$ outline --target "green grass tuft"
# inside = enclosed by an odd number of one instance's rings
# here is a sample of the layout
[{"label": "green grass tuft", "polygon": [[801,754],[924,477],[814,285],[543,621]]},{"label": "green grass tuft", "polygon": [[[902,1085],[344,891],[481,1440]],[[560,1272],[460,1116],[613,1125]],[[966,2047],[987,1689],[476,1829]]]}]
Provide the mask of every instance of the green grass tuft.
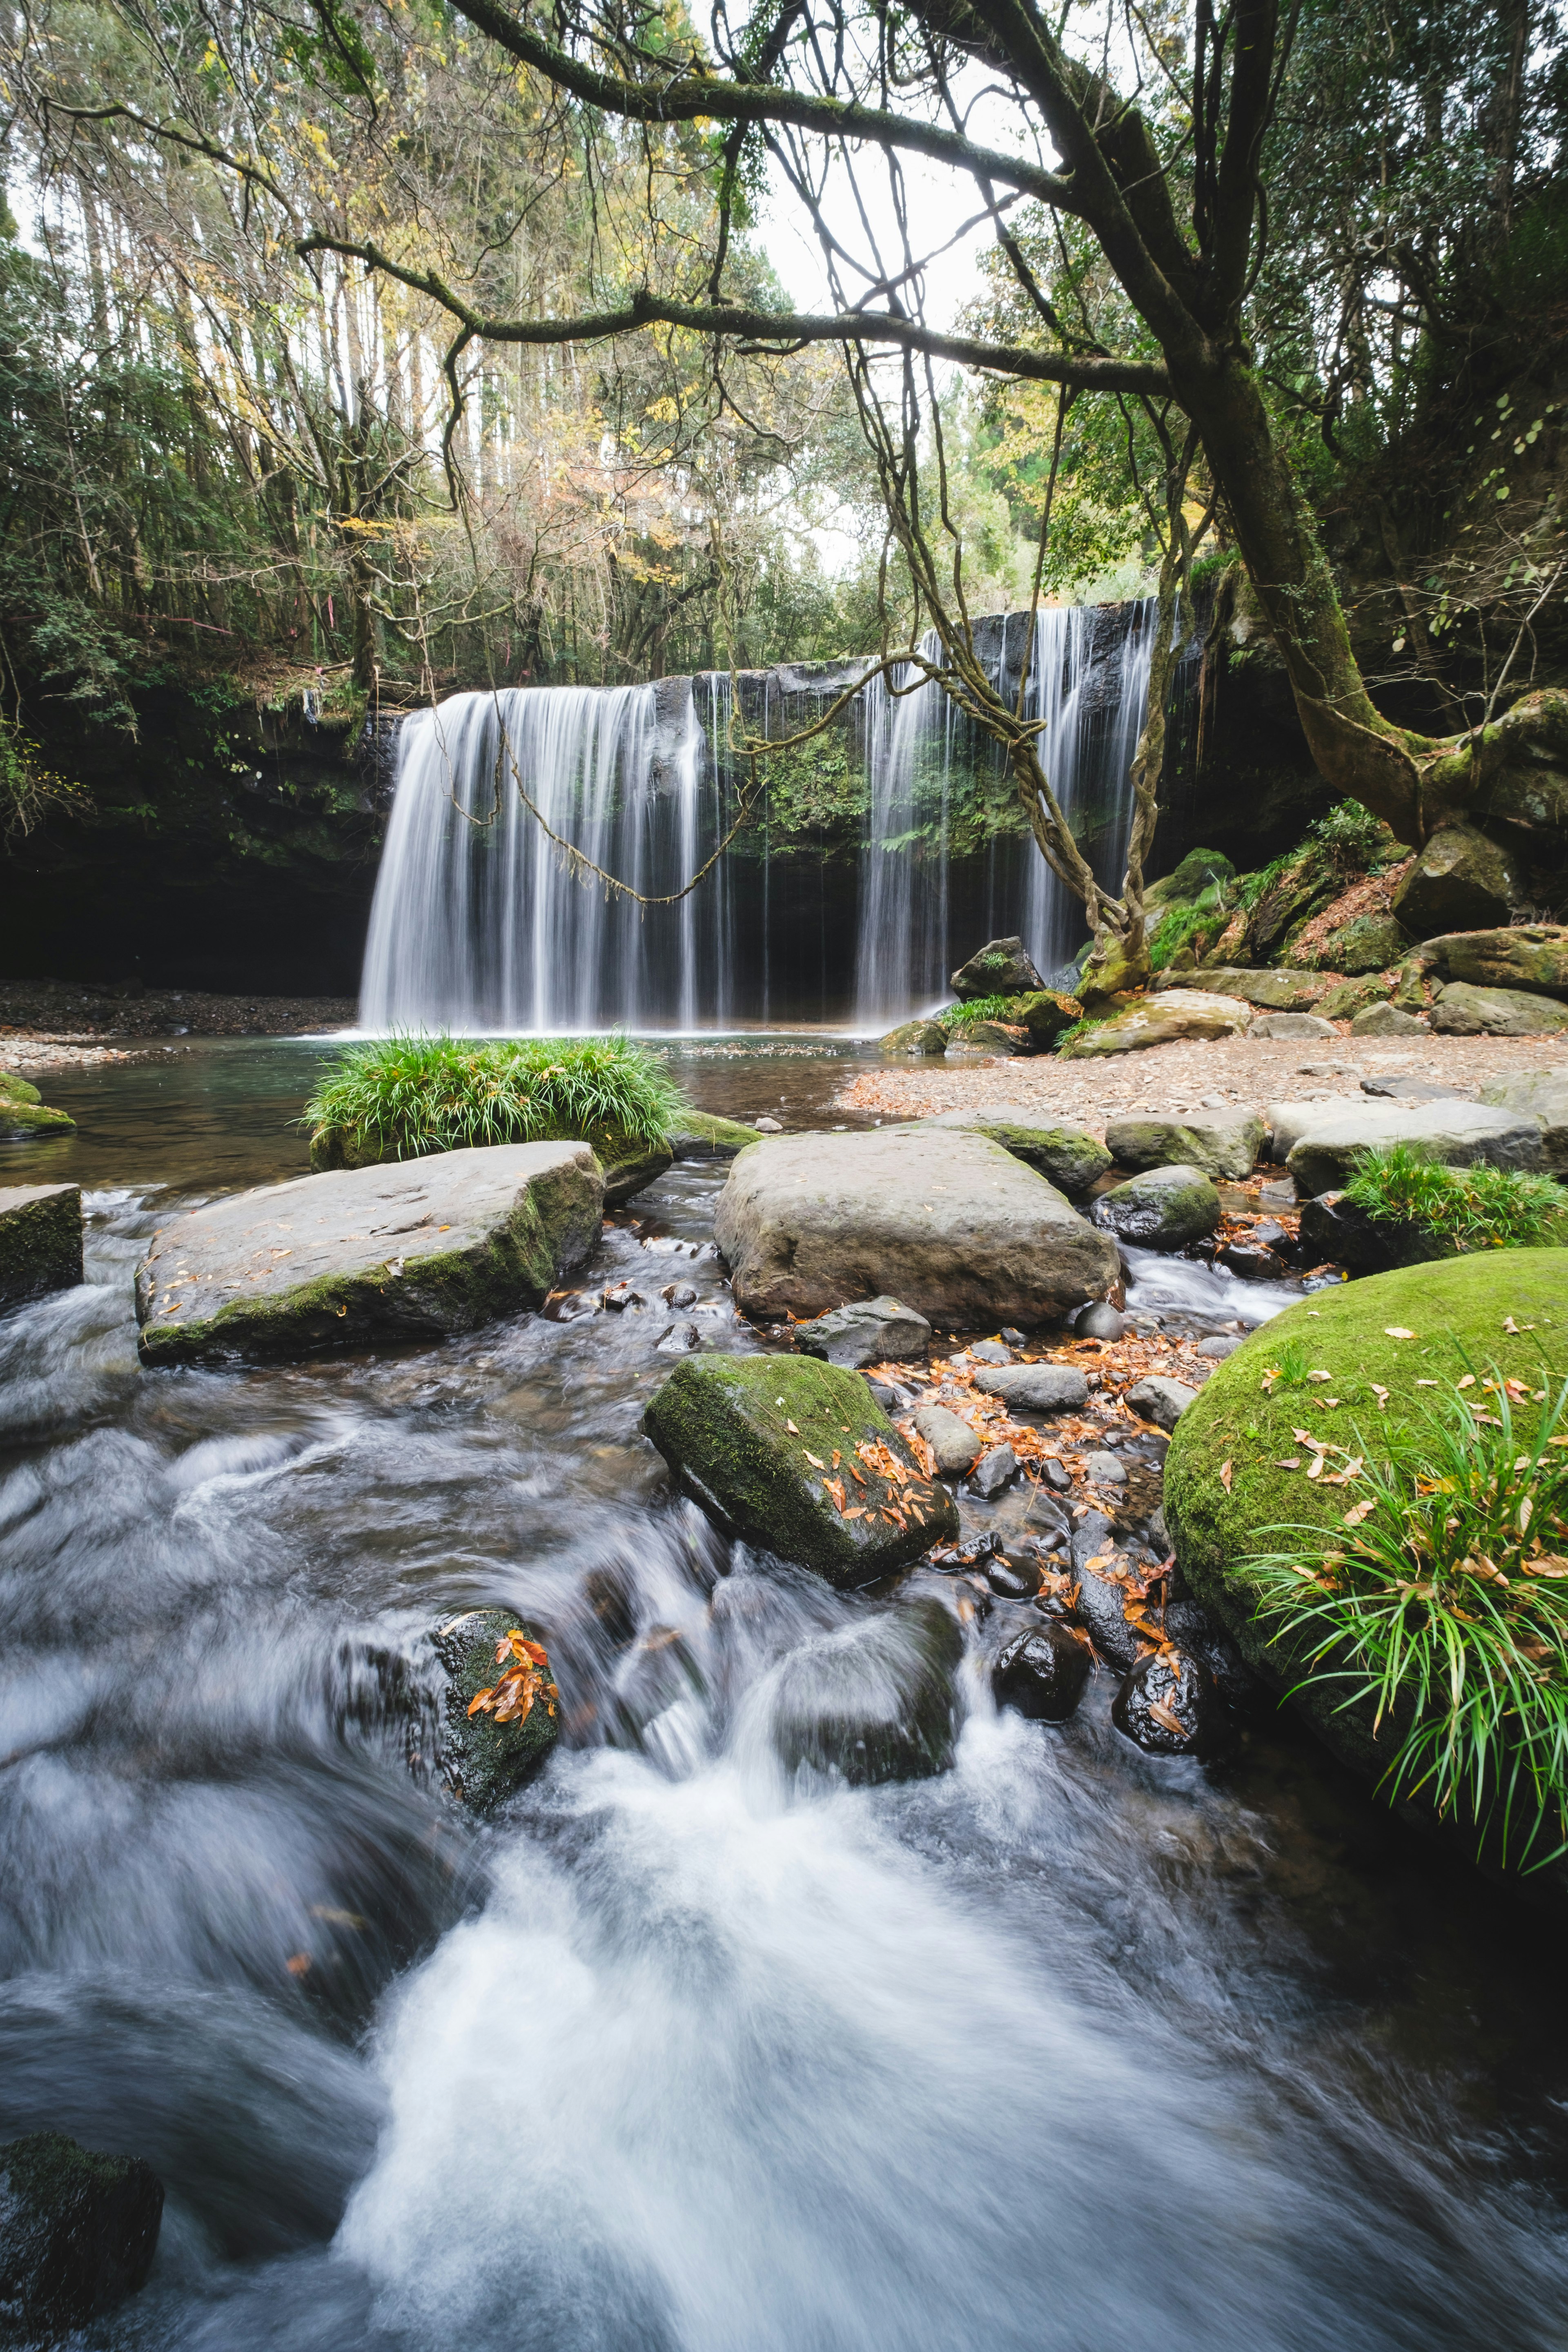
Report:
[{"label": "green grass tuft", "polygon": [[1374,1221],[1414,1224],[1461,1254],[1477,1248],[1543,1246],[1568,1242],[1568,1192],[1550,1177],[1479,1164],[1456,1169],[1438,1162],[1419,1147],[1402,1142],[1358,1156],[1344,1198]]},{"label": "green grass tuft", "polygon": [[1353,1530],[1277,1527],[1263,1532],[1298,1538],[1298,1545],[1240,1564],[1259,1610],[1305,1658],[1310,1677],[1346,1684],[1346,1706],[1369,1701],[1394,1736],[1385,1783],[1393,1799],[1425,1797],[1443,1816],[1467,1819],[1504,1862],[1535,1870],[1568,1849],[1568,1381],[1540,1386],[1469,1372],[1444,1406],[1394,1436],[1386,1462],[1353,1457],[1345,1495]]},{"label": "green grass tuft", "polygon": [[621,1037],[479,1041],[405,1035],[350,1047],[325,1075],[304,1110],[313,1146],[332,1135],[370,1139],[387,1158],[405,1159],[456,1149],[559,1139],[621,1136],[647,1144],[658,1144],[685,1106],[661,1059],[649,1049]]},{"label": "green grass tuft", "polygon": [[940,1025],[951,1029],[984,1020],[1006,1021],[1012,1018],[1016,1024],[1016,999],[1008,996],[994,995],[943,1007],[935,1017]]},{"label": "green grass tuft", "polygon": [[1229,919],[1229,913],[1220,902],[1220,893],[1211,887],[1197,904],[1177,905],[1160,917],[1148,938],[1152,971],[1165,971],[1184,948],[1192,947],[1194,956],[1201,957],[1217,940]]}]

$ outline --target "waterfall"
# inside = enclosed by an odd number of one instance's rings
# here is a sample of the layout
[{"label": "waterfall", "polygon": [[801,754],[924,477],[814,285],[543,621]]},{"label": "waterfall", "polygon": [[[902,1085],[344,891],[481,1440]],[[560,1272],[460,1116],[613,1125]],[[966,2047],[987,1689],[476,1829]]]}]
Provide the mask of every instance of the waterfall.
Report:
[{"label": "waterfall", "polygon": [[[891,688],[878,678],[867,694],[868,815],[856,966],[856,1026],[881,1028],[948,993],[948,972],[982,941],[954,935],[951,917],[951,823],[955,763],[974,761],[973,730],[942,688],[911,665],[896,674]],[[1041,609],[1035,620],[1024,706],[1028,716],[1041,722],[1040,760],[1058,799],[1102,882],[1120,888],[1131,815],[1131,764],[1144,718],[1156,602],[1150,597],[1127,607],[1069,606]],[[1021,884],[986,894],[994,932],[1020,931],[1042,971],[1048,973],[1072,960],[1084,940],[1080,904],[1050,872],[1030,843],[1025,844]],[[1011,702],[1016,692],[1026,617],[1013,614],[976,629],[977,646],[994,682]],[[921,643],[926,660],[941,659],[940,641],[932,631]]]},{"label": "waterfall", "polygon": [[519,794],[520,781],[552,829],[634,889],[654,896],[687,882],[722,831],[721,777],[709,758],[689,679],[635,687],[522,688],[457,695],[404,722],[393,807],[372,909],[362,985],[361,1021],[372,1029],[568,1030],[612,1025],[686,1027],[731,1018],[731,914],[727,879],[719,874],[673,907],[647,908],[574,875]]}]

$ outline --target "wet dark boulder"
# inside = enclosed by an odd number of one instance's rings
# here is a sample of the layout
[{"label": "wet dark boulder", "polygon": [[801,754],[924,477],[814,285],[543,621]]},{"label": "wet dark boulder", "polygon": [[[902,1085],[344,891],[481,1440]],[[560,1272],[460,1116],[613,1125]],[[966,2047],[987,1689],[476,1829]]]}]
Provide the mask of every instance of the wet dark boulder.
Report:
[{"label": "wet dark boulder", "polygon": [[955,1679],[963,1644],[958,1619],[943,1600],[929,1595],[809,1638],[780,1663],[762,1694],[774,1749],[788,1772],[805,1767],[859,1786],[931,1776],[951,1767],[960,1713]]},{"label": "wet dark boulder", "polygon": [[509,1797],[542,1766],[560,1737],[560,1701],[547,1654],[526,1622],[508,1611],[474,1611],[443,1626],[431,1640],[447,1681],[438,1745],[442,1772],[454,1794],[474,1812],[486,1813]]},{"label": "wet dark boulder", "polygon": [[1191,1598],[1172,1598],[1162,1612],[1154,1612],[1169,1641],[1201,1662],[1213,1675],[1224,1700],[1233,1711],[1244,1712],[1258,1700],[1260,1687],[1247,1665],[1239,1649],[1224,1627]]},{"label": "wet dark boulder", "polygon": [[83,1225],[79,1186],[60,1184],[0,1187],[0,1308],[79,1283],[82,1279]]},{"label": "wet dark boulder", "polygon": [[994,995],[1019,994],[1042,991],[1045,984],[1020,937],[1015,936],[990,941],[951,975],[951,984],[960,1000],[977,1000]]},{"label": "wet dark boulder", "polygon": [[1110,1665],[1123,1673],[1132,1668],[1150,1645],[1127,1619],[1125,1610],[1131,1591],[1111,1570],[1109,1558],[1097,1569],[1079,1559],[1080,1538],[1074,1538],[1074,1572],[1079,1591],[1075,1613],[1093,1643],[1095,1650]]},{"label": "wet dark boulder", "polygon": [[1021,1552],[1016,1559],[1003,1554],[994,1555],[985,1564],[985,1575],[992,1592],[999,1599],[1022,1601],[1033,1599],[1041,1591],[1042,1572],[1037,1557]]},{"label": "wet dark boulder", "polygon": [[8,2340],[47,2338],[79,2327],[138,2291],[147,2279],[158,2242],[165,2193],[148,2164],[137,2158],[94,2153],[61,2133],[39,2132],[0,2146],[0,2335]]},{"label": "wet dark boulder", "polygon": [[992,1689],[998,1706],[1010,1706],[1032,1720],[1061,1723],[1074,1713],[1081,1698],[1092,1664],[1091,1654],[1084,1643],[1062,1626],[1047,1623],[1016,1635],[1000,1652],[993,1670]]},{"label": "wet dark boulder", "polygon": [[1169,1648],[1148,1654],[1126,1675],[1112,1704],[1112,1719],[1118,1729],[1149,1753],[1163,1756],[1210,1756],[1227,1745],[1232,1735],[1229,1715],[1214,1677],[1201,1660],[1182,1649]]}]

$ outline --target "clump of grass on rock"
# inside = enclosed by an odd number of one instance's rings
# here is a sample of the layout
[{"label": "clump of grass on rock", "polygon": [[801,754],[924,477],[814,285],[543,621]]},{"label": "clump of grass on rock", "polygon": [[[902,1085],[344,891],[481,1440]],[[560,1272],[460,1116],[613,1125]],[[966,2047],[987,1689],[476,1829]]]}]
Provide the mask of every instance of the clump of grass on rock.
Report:
[{"label": "clump of grass on rock", "polygon": [[358,1166],[473,1147],[574,1139],[589,1141],[603,1159],[638,1145],[656,1150],[685,1106],[660,1056],[625,1037],[489,1040],[401,1035],[348,1048],[327,1071],[306,1108],[313,1167]]},{"label": "clump of grass on rock", "polygon": [[1568,1381],[1541,1386],[1495,1371],[1467,1374],[1438,1410],[1397,1434],[1385,1460],[1366,1458],[1345,1492],[1356,1497],[1338,1531],[1303,1527],[1265,1530],[1300,1540],[1242,1564],[1258,1609],[1312,1676],[1343,1685],[1346,1706],[1367,1705],[1393,1735],[1384,1783],[1392,1799],[1426,1799],[1442,1817],[1479,1825],[1500,1863],[1530,1872],[1568,1852]]},{"label": "clump of grass on rock", "polygon": [[1458,1253],[1490,1247],[1531,1247],[1568,1244],[1568,1192],[1548,1176],[1480,1164],[1449,1168],[1418,1147],[1401,1142],[1362,1156],[1345,1190],[1345,1200],[1376,1223],[1411,1225]]}]

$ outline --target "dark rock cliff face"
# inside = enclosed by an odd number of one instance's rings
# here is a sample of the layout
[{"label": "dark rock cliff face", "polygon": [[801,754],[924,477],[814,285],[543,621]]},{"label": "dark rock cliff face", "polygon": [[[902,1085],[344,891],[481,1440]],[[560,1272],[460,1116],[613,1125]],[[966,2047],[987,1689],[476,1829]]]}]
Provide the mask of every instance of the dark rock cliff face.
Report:
[{"label": "dark rock cliff face", "polygon": [[274,992],[351,994],[357,989],[365,928],[391,787],[395,720],[313,719],[296,706],[281,715],[202,691],[163,687],[142,699],[138,739],[64,726],[43,738],[45,761],[91,794],[92,813],[41,825],[0,855],[0,977],[54,975],[96,981]]}]

